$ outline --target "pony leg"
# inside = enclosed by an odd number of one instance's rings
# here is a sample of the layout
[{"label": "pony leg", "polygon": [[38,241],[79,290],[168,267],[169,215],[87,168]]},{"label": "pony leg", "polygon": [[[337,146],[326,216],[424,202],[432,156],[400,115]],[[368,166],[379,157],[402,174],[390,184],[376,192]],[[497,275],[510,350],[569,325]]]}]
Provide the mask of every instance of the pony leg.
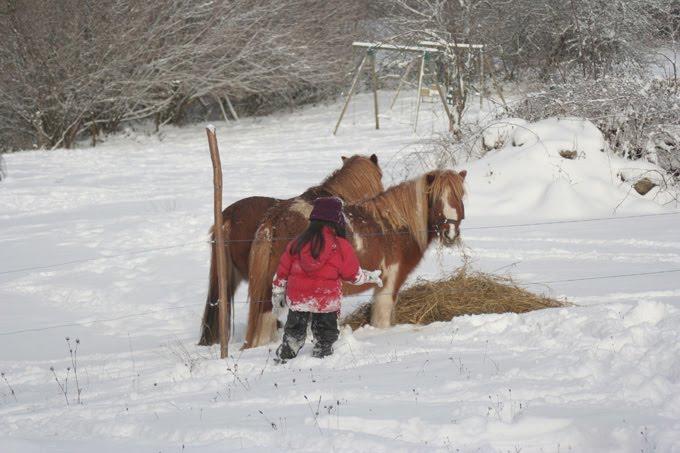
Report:
[{"label": "pony leg", "polygon": [[375,290],[371,314],[371,325],[380,328],[387,328],[391,326],[393,309],[396,298],[395,299],[399,267],[399,263],[383,266],[384,286]]},{"label": "pony leg", "polygon": [[262,312],[258,321],[258,326],[252,343],[247,346],[249,347],[256,347],[270,343],[276,339],[277,333],[277,319],[272,311]]}]

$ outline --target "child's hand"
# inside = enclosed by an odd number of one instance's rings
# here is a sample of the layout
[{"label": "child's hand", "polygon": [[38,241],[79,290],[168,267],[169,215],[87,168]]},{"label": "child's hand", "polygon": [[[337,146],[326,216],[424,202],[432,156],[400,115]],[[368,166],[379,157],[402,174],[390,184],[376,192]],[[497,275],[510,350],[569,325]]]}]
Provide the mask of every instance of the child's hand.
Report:
[{"label": "child's hand", "polygon": [[278,308],[284,308],[286,305],[286,301],[285,292],[281,292],[277,293],[273,293],[272,296],[272,303],[273,307]]},{"label": "child's hand", "polygon": [[379,269],[371,271],[365,271],[367,275],[368,279],[368,283],[372,283],[377,285],[378,287],[382,287],[383,285],[382,279],[380,277],[382,271]]},{"label": "child's hand", "polygon": [[371,284],[375,284],[380,287],[382,287],[383,283],[380,277],[382,271],[380,269],[372,271],[368,271],[364,269],[360,269],[358,274],[356,278],[351,284],[358,285]]},{"label": "child's hand", "polygon": [[287,281],[283,280],[277,283],[280,284],[272,284],[272,297],[271,299],[274,309],[286,308],[286,282]]}]

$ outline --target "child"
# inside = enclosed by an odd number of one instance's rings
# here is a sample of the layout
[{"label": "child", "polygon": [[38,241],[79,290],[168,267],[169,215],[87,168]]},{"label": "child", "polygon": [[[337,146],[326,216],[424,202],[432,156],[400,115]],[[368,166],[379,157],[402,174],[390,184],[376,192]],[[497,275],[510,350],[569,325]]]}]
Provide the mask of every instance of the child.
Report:
[{"label": "child", "polygon": [[272,292],[272,302],[275,308],[289,306],[289,310],[282,343],[277,350],[277,357],[282,361],[294,358],[305,342],[308,322],[311,316],[311,329],[316,342],[312,355],[320,359],[333,353],[332,346],[339,334],[337,323],[342,298],[341,281],[347,281],[355,285],[373,283],[381,287],[380,270],[366,271],[360,268],[358,259],[350,243],[346,239],[345,225],[341,199],[333,197],[325,197],[316,199],[309,219],[311,224],[299,237],[289,243],[281,259],[274,278]]}]

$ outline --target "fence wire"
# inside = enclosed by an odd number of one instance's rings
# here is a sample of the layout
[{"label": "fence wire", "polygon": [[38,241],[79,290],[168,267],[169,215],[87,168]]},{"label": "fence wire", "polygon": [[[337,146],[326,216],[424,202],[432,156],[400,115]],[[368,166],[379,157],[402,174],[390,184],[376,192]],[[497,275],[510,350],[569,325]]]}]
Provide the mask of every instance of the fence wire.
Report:
[{"label": "fence wire", "polygon": [[[7,336],[72,327],[85,327],[95,324],[149,316],[158,313],[186,309],[195,309],[201,307],[194,304],[183,304],[107,318],[101,318],[40,327],[22,329],[0,332],[0,336]],[[44,270],[59,267],[89,262],[137,255],[178,248],[205,243],[214,243],[214,241],[195,241],[186,243],[150,248],[146,248],[122,253],[46,265],[20,268],[0,271],[0,275]],[[680,211],[663,213],[644,214],[614,217],[606,217],[551,221],[466,227],[465,230],[481,230],[556,225],[632,219],[677,215]],[[519,283],[526,286],[539,285],[547,285],[585,281],[658,275],[680,272],[680,268],[675,268],[655,271],[619,274],[602,275],[564,279]],[[346,299],[362,299],[368,302],[380,296],[366,295],[351,295],[342,297]],[[372,233],[359,235],[363,237],[382,236],[392,234],[410,234],[410,232],[396,232],[392,233]],[[294,237],[275,237],[267,240],[277,241],[294,239]],[[248,305],[248,300],[233,300],[233,304]],[[229,240],[224,243],[250,242],[255,240]]]},{"label": "fence wire", "polygon": [[[10,331],[0,332],[0,336],[8,336],[34,332],[46,331],[69,327],[86,327],[95,324],[115,321],[132,318],[146,317],[157,313],[185,309],[193,309],[200,308],[205,305],[188,304],[183,305],[178,305],[108,318],[102,318],[40,327],[21,329]],[[680,268],[675,268],[656,271],[633,273],[602,275],[566,279],[530,282],[519,283],[519,285],[529,286],[536,285],[544,285],[585,281],[633,277],[659,275],[680,272]],[[370,302],[380,297],[393,297],[390,295],[370,295],[360,294],[343,296],[343,299],[362,299],[366,302]],[[245,305],[249,303],[247,299],[233,300],[231,304],[236,304]]]},{"label": "fence wire", "polygon": [[[191,245],[216,243],[208,239],[208,241],[202,240],[150,248],[145,248],[109,255],[74,260],[44,265],[38,265],[4,270],[0,271],[0,276],[18,273],[53,269],[54,268],[103,260],[113,259],[185,247]],[[680,214],[680,210],[671,212],[633,215],[614,217],[606,217],[550,221],[526,223],[473,226],[461,227],[463,231],[499,229],[566,224],[570,224],[633,219],[676,215]],[[412,231],[397,231],[395,232],[382,232],[355,234],[350,233],[349,236],[363,237],[368,238],[372,237],[402,235],[410,235]],[[279,236],[262,240],[275,242],[280,241],[289,241],[294,239],[298,236]],[[240,239],[236,240],[224,240],[223,244],[255,242],[261,241],[257,239]],[[424,230],[431,233],[435,230]],[[420,229],[414,232],[422,232]]]}]

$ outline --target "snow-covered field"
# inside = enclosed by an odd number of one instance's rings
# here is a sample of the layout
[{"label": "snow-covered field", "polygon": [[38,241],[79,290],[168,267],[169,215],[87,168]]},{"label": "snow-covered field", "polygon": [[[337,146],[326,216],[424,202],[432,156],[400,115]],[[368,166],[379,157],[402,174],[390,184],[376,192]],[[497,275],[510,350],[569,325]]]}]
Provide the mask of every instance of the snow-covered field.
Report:
[{"label": "snow-covered field", "polygon": [[[678,206],[656,189],[643,198],[629,188],[637,176],[655,174],[652,164],[631,163],[600,152],[601,140],[589,124],[570,118],[511,128],[506,123],[486,132],[493,141],[506,132],[506,146],[462,167],[469,171],[465,221],[462,228],[467,253],[477,269],[511,275],[531,289],[570,299],[577,306],[531,313],[464,317],[423,327],[399,326],[383,331],[368,328],[342,332],[333,357],[318,361],[305,346],[299,358],[281,366],[274,365],[269,347],[239,351],[246,311],[244,287],[237,293],[236,333],[228,361],[216,360],[217,349],[195,347],[205,295],[209,255],[207,232],[212,220],[212,173],[204,127],[165,128],[159,136],[130,130],[92,149],[23,152],[6,156],[8,178],[0,183],[0,372],[0,452],[62,451],[67,452],[204,452],[225,450],[539,452],[680,452],[680,240]],[[337,137],[329,134],[341,105],[309,107],[301,111],[217,126],[224,168],[225,204],[255,193],[289,198],[314,184],[340,165],[340,155],[378,153],[388,186],[413,169],[412,99],[406,98],[373,130],[370,95],[359,95]],[[460,251],[432,249],[413,277],[434,277],[454,270],[461,262]],[[434,104],[421,113],[420,139],[446,127]],[[65,338],[79,339],[76,384]],[[68,373],[68,404],[54,376],[63,384]],[[564,149],[578,152],[574,161],[558,156]],[[363,300],[348,299],[344,312]],[[480,116],[473,106],[468,119]]]}]

